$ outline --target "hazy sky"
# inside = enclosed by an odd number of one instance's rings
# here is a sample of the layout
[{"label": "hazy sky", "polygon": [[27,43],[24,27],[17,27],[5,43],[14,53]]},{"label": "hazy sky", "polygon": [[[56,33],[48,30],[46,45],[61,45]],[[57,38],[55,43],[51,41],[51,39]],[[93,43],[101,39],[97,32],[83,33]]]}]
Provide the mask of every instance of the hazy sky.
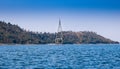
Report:
[{"label": "hazy sky", "polygon": [[68,30],[77,31],[93,31],[103,36],[120,42],[120,4],[120,0],[0,0],[0,20],[8,22],[10,22],[13,24],[17,24],[21,27],[28,30],[42,32],[56,32],[57,30],[59,19],[60,17],[62,24],[62,26],[63,30],[68,31]]}]

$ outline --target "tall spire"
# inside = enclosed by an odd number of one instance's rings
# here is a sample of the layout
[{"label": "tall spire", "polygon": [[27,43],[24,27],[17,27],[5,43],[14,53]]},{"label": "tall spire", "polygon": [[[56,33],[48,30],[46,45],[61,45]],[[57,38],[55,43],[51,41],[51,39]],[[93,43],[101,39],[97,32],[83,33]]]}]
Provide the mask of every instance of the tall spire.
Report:
[{"label": "tall spire", "polygon": [[58,31],[56,32],[62,32],[61,20],[59,19]]},{"label": "tall spire", "polygon": [[63,38],[62,31],[61,20],[59,18],[59,23],[57,32],[55,40],[56,45],[57,44],[62,44],[63,42]]}]

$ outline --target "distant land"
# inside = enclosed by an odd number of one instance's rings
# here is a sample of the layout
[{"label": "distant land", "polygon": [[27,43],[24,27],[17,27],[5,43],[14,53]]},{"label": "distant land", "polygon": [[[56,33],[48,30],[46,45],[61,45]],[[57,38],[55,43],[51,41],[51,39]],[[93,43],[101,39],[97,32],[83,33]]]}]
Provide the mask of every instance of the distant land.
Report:
[{"label": "distant land", "polygon": [[[5,21],[0,21],[0,44],[54,44],[55,42],[56,35],[59,33],[49,33],[43,32],[45,33],[40,32],[39,34],[39,32],[27,31],[26,30],[21,28],[17,25],[12,25],[14,24],[3,22]],[[77,32],[71,31],[64,31],[62,32],[63,34],[63,44],[118,44],[119,42],[111,40],[102,36],[97,34],[98,33],[87,31],[81,31]]]}]

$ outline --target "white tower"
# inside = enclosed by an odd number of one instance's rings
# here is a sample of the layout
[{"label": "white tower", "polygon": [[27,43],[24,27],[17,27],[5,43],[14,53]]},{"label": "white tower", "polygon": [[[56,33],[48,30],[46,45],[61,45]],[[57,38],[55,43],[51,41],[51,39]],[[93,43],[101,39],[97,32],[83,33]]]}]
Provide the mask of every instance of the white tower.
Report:
[{"label": "white tower", "polygon": [[61,20],[59,18],[59,23],[57,32],[55,40],[56,45],[57,44],[62,44],[63,42],[63,36],[62,31]]}]

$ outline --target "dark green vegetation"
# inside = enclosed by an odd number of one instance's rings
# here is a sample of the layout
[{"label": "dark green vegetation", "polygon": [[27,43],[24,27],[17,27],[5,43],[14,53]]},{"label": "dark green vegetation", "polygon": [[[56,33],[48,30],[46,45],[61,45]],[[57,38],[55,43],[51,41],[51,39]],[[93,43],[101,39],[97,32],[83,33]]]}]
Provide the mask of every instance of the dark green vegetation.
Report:
[{"label": "dark green vegetation", "polygon": [[[19,26],[15,25],[10,24],[12,23],[8,23],[1,21],[0,22],[0,43],[3,44],[44,44],[51,43],[55,43],[56,34],[58,33],[42,33],[27,31],[23,29],[22,30]],[[68,31],[64,31],[63,34],[63,44],[99,44],[97,43],[111,44],[118,43],[118,42],[110,40],[111,39],[107,39],[99,35],[94,32],[84,31],[76,32]]]}]

